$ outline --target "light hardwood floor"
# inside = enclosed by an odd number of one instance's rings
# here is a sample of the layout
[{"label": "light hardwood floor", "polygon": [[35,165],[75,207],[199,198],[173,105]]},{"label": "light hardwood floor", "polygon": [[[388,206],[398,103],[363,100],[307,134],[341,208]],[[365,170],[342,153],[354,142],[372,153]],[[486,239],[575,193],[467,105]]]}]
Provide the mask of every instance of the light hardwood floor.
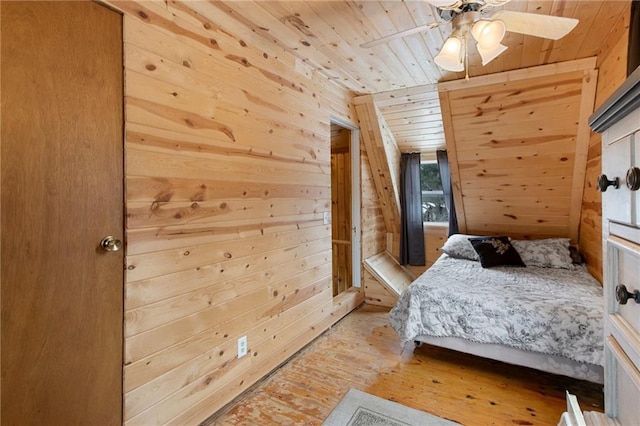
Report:
[{"label": "light hardwood floor", "polygon": [[223,413],[209,419],[207,424],[236,425],[319,425],[351,387],[467,425],[556,425],[565,407],[565,389],[577,395],[583,410],[602,411],[603,403],[602,386],[590,383],[513,366],[427,345],[413,350],[402,350],[398,337],[387,321],[387,309],[365,305],[349,315],[309,345],[256,387],[240,397]]}]

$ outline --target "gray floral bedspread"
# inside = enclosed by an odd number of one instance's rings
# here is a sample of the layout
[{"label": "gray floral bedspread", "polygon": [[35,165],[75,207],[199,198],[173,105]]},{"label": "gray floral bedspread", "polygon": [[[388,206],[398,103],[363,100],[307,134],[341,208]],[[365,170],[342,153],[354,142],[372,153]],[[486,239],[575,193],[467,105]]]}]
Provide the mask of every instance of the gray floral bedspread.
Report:
[{"label": "gray floral bedspread", "polygon": [[475,342],[501,344],[521,349],[566,357],[576,361],[603,365],[603,317],[604,307],[601,285],[581,266],[573,270],[565,269],[532,267],[520,268],[508,267],[482,268],[479,262],[453,258],[443,255],[439,260],[404,291],[395,307],[390,311],[390,323],[404,343],[420,335],[440,337],[448,336],[462,338]]}]

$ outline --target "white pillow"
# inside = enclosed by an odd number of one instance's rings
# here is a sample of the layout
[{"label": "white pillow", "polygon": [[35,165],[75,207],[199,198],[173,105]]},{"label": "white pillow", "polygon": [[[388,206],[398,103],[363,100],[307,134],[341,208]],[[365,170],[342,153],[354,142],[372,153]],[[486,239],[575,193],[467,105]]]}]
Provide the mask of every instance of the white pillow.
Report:
[{"label": "white pillow", "polygon": [[452,234],[447,240],[444,245],[440,250],[453,258],[479,261],[479,257],[473,246],[469,240],[469,238],[475,238],[475,235],[457,234]]},{"label": "white pillow", "polygon": [[569,248],[570,242],[570,238],[550,238],[552,239],[530,240],[512,240],[511,243],[518,252],[524,263],[528,266],[533,266],[549,268],[575,269],[571,256]]}]

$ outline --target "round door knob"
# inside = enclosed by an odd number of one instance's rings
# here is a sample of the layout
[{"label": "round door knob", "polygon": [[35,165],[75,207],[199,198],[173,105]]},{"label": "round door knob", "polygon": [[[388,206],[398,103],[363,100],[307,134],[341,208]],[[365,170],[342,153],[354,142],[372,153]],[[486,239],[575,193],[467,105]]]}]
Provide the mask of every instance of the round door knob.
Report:
[{"label": "round door knob", "polygon": [[119,251],[122,246],[122,241],[112,236],[106,236],[100,243],[100,247],[106,251],[108,252],[112,252]]},{"label": "round door knob", "polygon": [[632,191],[637,191],[640,187],[640,168],[636,167],[631,167],[628,171],[626,175],[626,184],[628,188]]},{"label": "round door knob", "polygon": [[625,285],[621,284],[616,286],[615,292],[616,296],[616,300],[621,304],[626,304],[629,299],[633,299],[636,303],[640,304],[640,290],[635,290],[632,292],[628,291]]},{"label": "round door knob", "polygon": [[605,174],[603,174],[598,177],[597,182],[598,189],[602,192],[605,192],[609,186],[613,186],[615,188],[613,189],[618,189],[620,185],[619,178],[617,177],[612,180],[609,180]]}]

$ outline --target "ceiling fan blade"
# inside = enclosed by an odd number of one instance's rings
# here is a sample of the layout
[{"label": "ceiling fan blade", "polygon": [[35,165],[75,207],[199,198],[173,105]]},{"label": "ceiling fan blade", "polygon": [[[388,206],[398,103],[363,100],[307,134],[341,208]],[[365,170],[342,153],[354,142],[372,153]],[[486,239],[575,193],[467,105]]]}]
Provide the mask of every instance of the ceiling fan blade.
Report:
[{"label": "ceiling fan blade", "polygon": [[519,33],[557,40],[568,34],[579,22],[577,19],[570,18],[511,11],[499,11],[491,16],[491,20],[499,19],[505,23],[507,31]]},{"label": "ceiling fan blade", "polygon": [[441,24],[436,22],[428,24],[422,25],[412,28],[395,33],[382,37],[378,39],[367,42],[360,45],[361,48],[367,48],[375,46],[384,43],[388,42],[395,39],[404,37],[413,34],[428,30],[436,27]]},{"label": "ceiling fan blade", "polygon": [[439,8],[456,8],[460,7],[463,3],[462,1],[458,0],[425,0],[425,2]]},{"label": "ceiling fan blade", "polygon": [[484,3],[490,7],[499,7],[503,6],[512,0],[484,0]]}]

